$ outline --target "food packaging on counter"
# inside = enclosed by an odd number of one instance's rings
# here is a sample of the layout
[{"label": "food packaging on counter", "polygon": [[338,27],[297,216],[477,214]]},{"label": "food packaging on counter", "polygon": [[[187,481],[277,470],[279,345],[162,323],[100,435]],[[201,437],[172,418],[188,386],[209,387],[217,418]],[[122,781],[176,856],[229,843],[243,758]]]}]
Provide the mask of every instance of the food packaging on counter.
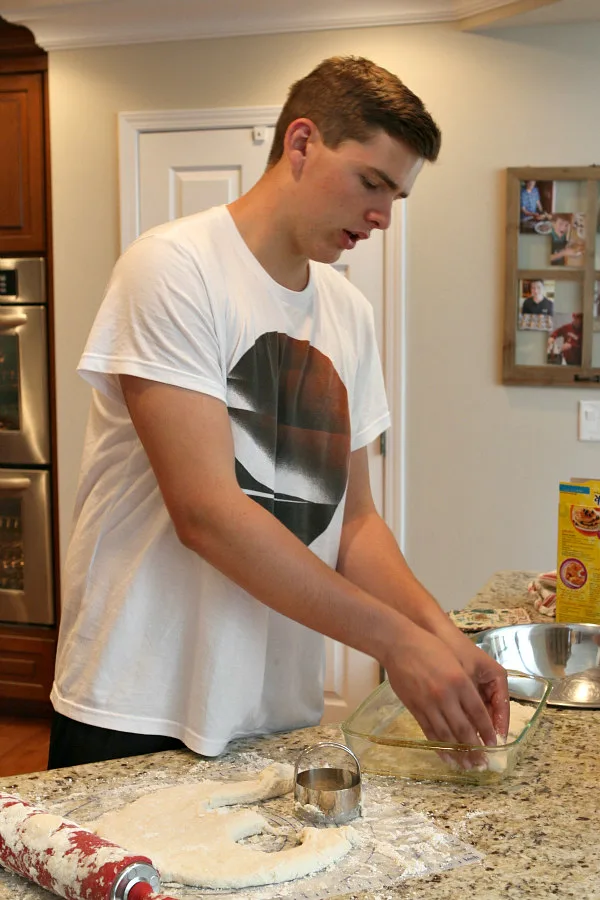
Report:
[{"label": "food packaging on counter", "polygon": [[556,620],[560,622],[600,624],[600,480],[588,479],[573,479],[560,484],[559,499],[558,545],[556,602]]},{"label": "food packaging on counter", "polygon": [[556,614],[556,593],[557,571],[541,573],[528,583],[528,591],[532,596],[535,610],[539,613],[550,618],[555,618]]}]

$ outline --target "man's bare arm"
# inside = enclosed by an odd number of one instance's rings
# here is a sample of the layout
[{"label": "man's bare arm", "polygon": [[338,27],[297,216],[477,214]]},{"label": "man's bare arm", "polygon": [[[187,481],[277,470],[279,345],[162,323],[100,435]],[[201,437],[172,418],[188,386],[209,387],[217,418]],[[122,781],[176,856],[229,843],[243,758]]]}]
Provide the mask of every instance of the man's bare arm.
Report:
[{"label": "man's bare arm", "polygon": [[233,441],[226,407],[218,398],[126,375],[119,377],[132,420],[146,451],[180,541],[270,608],[320,633],[374,656],[387,669],[393,686],[431,739],[476,742],[477,731],[486,742],[494,743],[495,736],[484,705],[455,655],[434,635],[414,624],[410,619],[327,566],[273,516],[243,493],[236,480]]},{"label": "man's bare arm", "polygon": [[506,671],[474,645],[452,622],[433,597],[412,573],[391,532],[378,513],[373,502],[370,486],[367,452],[364,448],[352,454],[352,458],[338,566],[338,571],[355,584],[400,612],[420,627],[430,632],[452,649],[481,695],[492,718],[497,733],[507,735],[509,710]]}]

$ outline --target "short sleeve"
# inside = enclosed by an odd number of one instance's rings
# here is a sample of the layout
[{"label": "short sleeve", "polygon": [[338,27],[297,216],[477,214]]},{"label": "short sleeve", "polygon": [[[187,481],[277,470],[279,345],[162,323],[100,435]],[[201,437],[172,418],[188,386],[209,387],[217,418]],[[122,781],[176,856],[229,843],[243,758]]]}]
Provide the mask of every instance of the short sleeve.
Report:
[{"label": "short sleeve", "polygon": [[219,341],[219,298],[209,294],[198,259],[187,249],[160,235],[150,234],[139,239],[127,249],[117,263],[77,370],[92,386],[113,399],[123,400],[118,378],[120,374],[132,375],[205,393],[226,401],[226,373]]},{"label": "short sleeve", "polygon": [[368,444],[389,428],[391,424],[385,389],[381,362],[376,338],[373,311],[371,305],[364,299],[363,312],[363,324],[356,376],[351,404],[351,420],[352,426],[351,451],[357,450]]}]

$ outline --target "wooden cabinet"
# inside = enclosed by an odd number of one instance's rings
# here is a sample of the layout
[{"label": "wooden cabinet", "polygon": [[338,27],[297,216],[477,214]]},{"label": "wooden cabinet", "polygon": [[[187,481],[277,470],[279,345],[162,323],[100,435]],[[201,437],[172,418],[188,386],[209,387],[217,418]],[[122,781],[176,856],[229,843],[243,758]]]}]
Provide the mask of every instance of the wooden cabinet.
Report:
[{"label": "wooden cabinet", "polygon": [[30,711],[41,712],[49,710],[49,695],[52,685],[56,644],[55,633],[49,629],[47,635],[40,629],[11,629],[6,626],[0,634],[0,711],[22,710],[25,703]]},{"label": "wooden cabinet", "polygon": [[[34,36],[27,28],[10,24],[0,17],[0,257],[42,257],[47,275],[47,328],[49,371],[48,405],[50,409],[50,462],[46,468],[51,477],[52,490],[53,530],[57,528],[57,495],[56,470],[52,463],[56,456],[54,351],[49,140],[47,98],[47,53],[36,45]],[[5,613],[0,624],[0,711],[20,715],[47,713],[51,711],[49,698],[53,677],[57,632],[56,627],[25,624]],[[54,537],[54,576],[57,597],[59,588],[58,542]]]},{"label": "wooden cabinet", "polygon": [[46,248],[45,221],[46,202],[44,128],[43,77],[41,73],[0,74],[0,180],[0,254],[14,253],[43,252]]}]

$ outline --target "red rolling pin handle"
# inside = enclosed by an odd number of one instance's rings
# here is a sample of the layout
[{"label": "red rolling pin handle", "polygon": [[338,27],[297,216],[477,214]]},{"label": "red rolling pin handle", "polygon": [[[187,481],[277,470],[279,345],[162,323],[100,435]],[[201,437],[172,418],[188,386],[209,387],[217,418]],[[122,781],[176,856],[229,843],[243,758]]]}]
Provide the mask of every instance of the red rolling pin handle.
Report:
[{"label": "red rolling pin handle", "polygon": [[161,894],[154,893],[150,884],[139,882],[131,887],[127,896],[127,900],[178,900],[175,898]]},{"label": "red rolling pin handle", "polygon": [[157,896],[153,893],[151,885],[147,883],[137,883],[130,888],[129,894],[127,900],[149,900]]},{"label": "red rolling pin handle", "polygon": [[14,796],[0,793],[0,865],[34,882],[40,886],[68,900],[175,900],[152,893],[160,887],[158,872],[147,857],[135,855],[75,824]]}]

